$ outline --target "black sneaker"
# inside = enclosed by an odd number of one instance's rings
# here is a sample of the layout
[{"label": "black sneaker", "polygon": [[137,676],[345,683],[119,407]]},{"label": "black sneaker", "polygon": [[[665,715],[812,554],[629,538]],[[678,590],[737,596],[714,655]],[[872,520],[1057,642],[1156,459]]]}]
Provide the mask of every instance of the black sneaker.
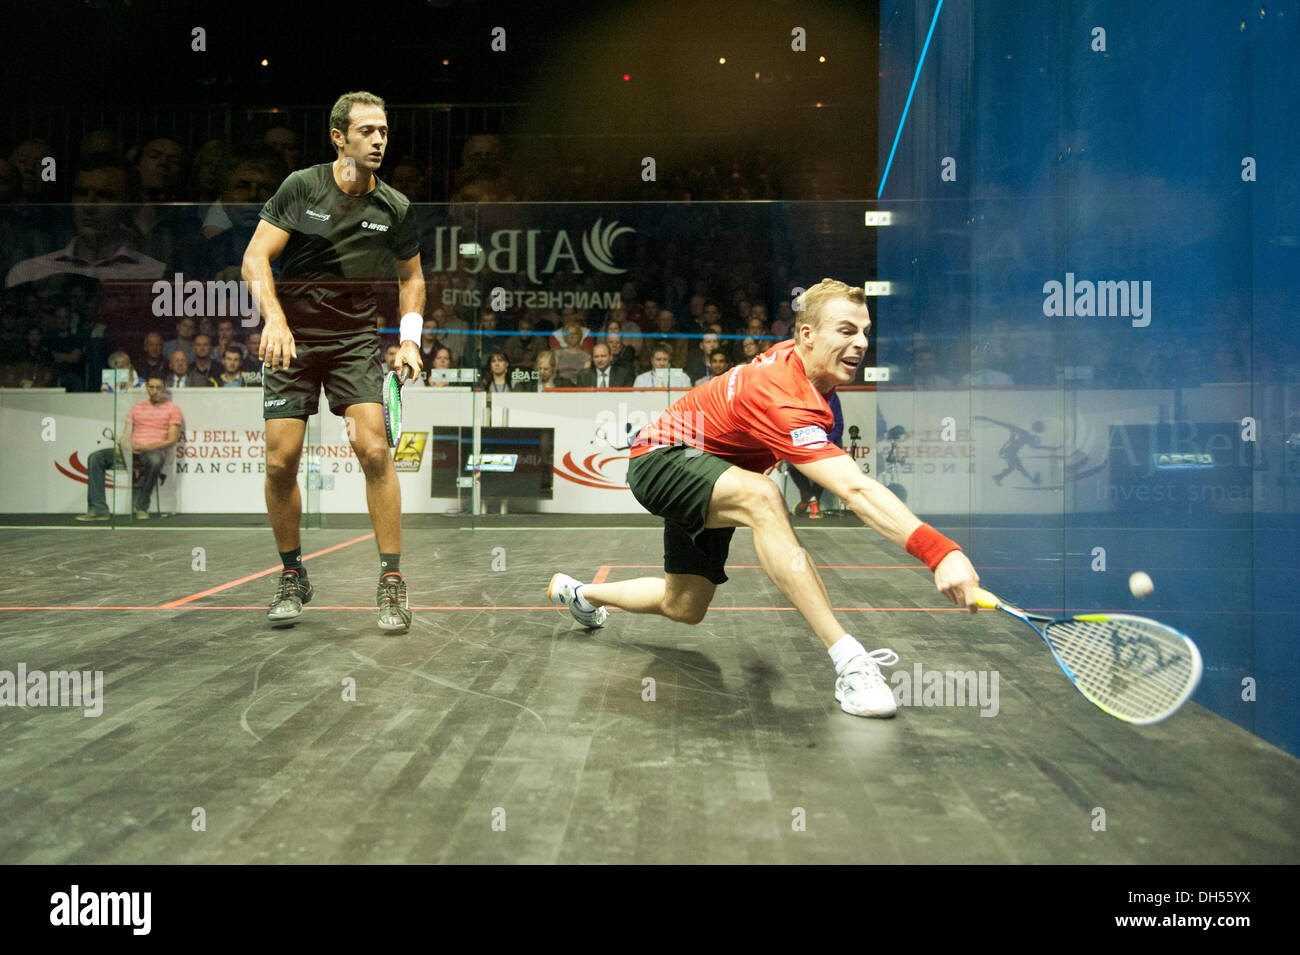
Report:
[{"label": "black sneaker", "polygon": [[275,624],[291,622],[301,615],[303,606],[311,601],[314,594],[314,589],[304,574],[286,570],[281,574],[277,593],[268,608],[267,617],[269,621]]},{"label": "black sneaker", "polygon": [[381,630],[389,632],[403,632],[409,629],[412,617],[408,602],[406,582],[399,574],[385,574],[380,579],[377,590],[378,614],[378,624]]}]

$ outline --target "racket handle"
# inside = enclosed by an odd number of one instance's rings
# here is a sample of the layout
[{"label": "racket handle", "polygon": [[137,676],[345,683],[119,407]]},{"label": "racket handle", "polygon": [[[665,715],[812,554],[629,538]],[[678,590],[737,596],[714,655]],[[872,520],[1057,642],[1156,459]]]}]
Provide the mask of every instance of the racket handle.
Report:
[{"label": "racket handle", "polygon": [[982,588],[976,587],[974,593],[976,602],[981,608],[988,609],[996,609],[1000,606],[1001,602],[994,594]]}]

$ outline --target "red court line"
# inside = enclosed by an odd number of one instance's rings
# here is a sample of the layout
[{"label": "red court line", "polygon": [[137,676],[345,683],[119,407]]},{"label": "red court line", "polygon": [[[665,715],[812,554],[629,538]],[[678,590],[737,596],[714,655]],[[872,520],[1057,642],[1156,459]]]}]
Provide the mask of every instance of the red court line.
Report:
[{"label": "red court line", "polygon": [[[819,569],[926,569],[925,565],[920,563],[914,563],[903,565],[815,565]],[[601,569],[606,572],[611,569],[647,569],[662,568],[662,563],[658,564],[642,564],[604,565]],[[725,569],[762,569],[760,565],[739,565],[727,564]]]},{"label": "red court line", "polygon": [[595,576],[591,582],[592,585],[597,585],[604,582],[611,568],[611,565],[602,565],[598,570]]},{"label": "red court line", "polygon": [[[229,589],[233,587],[274,573],[282,569],[282,564],[191,595],[159,606],[158,609],[173,609],[197,599]],[[302,560],[306,561],[374,537],[375,533],[371,532],[348,541],[326,548],[303,557]],[[117,609],[130,609],[128,608],[113,608]]]}]

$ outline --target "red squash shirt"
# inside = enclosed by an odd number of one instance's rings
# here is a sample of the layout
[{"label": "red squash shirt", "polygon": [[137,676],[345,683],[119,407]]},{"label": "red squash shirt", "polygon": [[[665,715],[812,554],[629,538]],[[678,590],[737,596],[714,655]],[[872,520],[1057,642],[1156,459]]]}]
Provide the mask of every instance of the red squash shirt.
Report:
[{"label": "red squash shirt", "polygon": [[738,366],[696,388],[668,408],[636,436],[629,451],[632,459],[670,445],[686,444],[712,454],[749,471],[764,473],[780,459],[803,464],[846,453],[828,440],[828,431],[834,428],[834,416],[826,400],[809,382],[793,339],[775,345],[748,364]]}]

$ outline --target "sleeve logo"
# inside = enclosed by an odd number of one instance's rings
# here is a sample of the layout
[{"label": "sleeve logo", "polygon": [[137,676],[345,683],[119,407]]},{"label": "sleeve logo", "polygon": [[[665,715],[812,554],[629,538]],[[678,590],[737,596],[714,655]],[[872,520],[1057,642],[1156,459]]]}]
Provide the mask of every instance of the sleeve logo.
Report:
[{"label": "sleeve logo", "polygon": [[800,447],[824,443],[828,441],[828,434],[819,426],[807,426],[802,428],[795,429],[790,432],[792,446]]}]

